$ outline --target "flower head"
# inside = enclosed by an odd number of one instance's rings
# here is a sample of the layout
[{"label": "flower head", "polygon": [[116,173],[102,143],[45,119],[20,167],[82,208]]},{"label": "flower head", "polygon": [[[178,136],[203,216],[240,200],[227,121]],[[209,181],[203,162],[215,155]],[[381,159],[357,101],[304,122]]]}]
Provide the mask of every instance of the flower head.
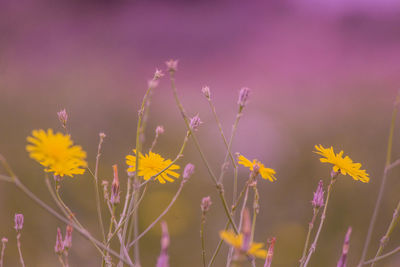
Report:
[{"label": "flower head", "polygon": [[27,140],[29,143],[26,147],[26,149],[29,153],[30,157],[34,159],[45,167],[45,171],[54,173],[54,175],[62,177],[66,175],[71,177],[76,174],[83,174],[87,165],[85,159],[87,154],[82,150],[81,146],[74,145],[69,135],[65,135],[59,132],[54,134],[52,129],[48,129],[46,133],[44,130],[34,130]]},{"label": "flower head", "polygon": [[203,213],[207,212],[210,208],[212,204],[211,197],[209,196],[205,197],[203,197],[201,203],[201,205],[200,206]]},{"label": "flower head", "polygon": [[199,116],[197,115],[195,115],[195,116],[191,118],[190,123],[190,127],[193,131],[197,131],[198,127],[202,124],[202,121],[201,121]]},{"label": "flower head", "polygon": [[244,107],[246,104],[249,97],[250,91],[250,89],[245,87],[241,89],[239,93],[238,105],[241,107]]},{"label": "flower head", "polygon": [[[143,177],[145,181],[148,180],[155,175],[170,165],[172,161],[168,159],[166,160],[158,154],[150,151],[149,154],[144,155],[140,153],[140,162],[139,166],[138,175]],[[174,182],[174,178],[175,179],[179,178],[179,174],[173,170],[177,170],[181,167],[175,164],[172,164],[169,168],[155,178],[164,185],[165,181]],[[126,155],[126,164],[130,166],[127,170],[129,172],[136,172],[136,156],[132,155]],[[136,154],[136,150],[132,151]]]},{"label": "flower head", "polygon": [[165,62],[167,67],[167,71],[168,71],[172,74],[176,72],[177,70],[178,64],[178,60],[174,60],[172,59],[170,60],[166,62]]},{"label": "flower head", "polygon": [[242,165],[250,169],[250,171],[255,171],[259,173],[263,179],[266,179],[272,182],[276,180],[275,176],[274,176],[276,172],[273,169],[265,167],[262,163],[255,159],[252,162],[242,155],[239,154],[238,159],[238,164]]},{"label": "flower head", "polygon": [[64,109],[58,112],[57,113],[58,118],[64,128],[66,127],[68,119],[68,115],[66,111],[66,109]]},{"label": "flower head", "polygon": [[249,256],[257,257],[260,258],[265,259],[267,255],[267,251],[263,248],[264,244],[262,243],[257,243],[251,242],[248,248],[249,249],[243,250],[243,235],[242,233],[237,235],[233,232],[230,230],[228,231],[220,231],[220,237],[228,244],[234,248],[234,249],[243,251],[245,253]]},{"label": "flower head", "polygon": [[333,172],[340,173],[344,175],[348,174],[355,180],[360,180],[361,182],[368,183],[369,181],[369,176],[365,170],[361,170],[361,163],[355,163],[347,156],[343,157],[343,150],[335,154],[332,147],[328,148],[325,148],[321,145],[316,145],[315,148],[318,151],[313,151],[317,154],[321,155],[320,161],[324,163],[325,162],[333,164]]},{"label": "flower head", "polygon": [[210,92],[210,88],[208,86],[204,86],[201,91],[202,91],[203,95],[208,99],[210,99],[211,94]]}]

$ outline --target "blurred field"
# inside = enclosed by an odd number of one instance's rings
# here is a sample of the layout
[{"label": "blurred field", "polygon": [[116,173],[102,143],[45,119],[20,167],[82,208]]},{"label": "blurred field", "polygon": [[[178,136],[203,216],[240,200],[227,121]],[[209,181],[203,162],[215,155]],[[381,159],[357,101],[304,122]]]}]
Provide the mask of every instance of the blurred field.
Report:
[{"label": "blurred field", "polygon": [[[180,59],[177,82],[179,92],[190,116],[199,113],[204,123],[198,132],[198,137],[215,171],[219,171],[224,155],[224,147],[206,101],[201,94],[201,87],[208,84],[226,133],[230,132],[236,110],[237,94],[242,86],[251,87],[252,93],[233,145],[233,151],[261,160],[277,171],[277,183],[260,182],[261,210],[257,225],[256,240],[265,242],[268,237],[275,236],[277,240],[273,266],[296,266],[302,251],[308,223],[312,214],[310,202],[319,179],[327,179],[331,168],[319,163],[318,156],[312,152],[315,143],[342,149],[370,173],[371,183],[363,184],[341,176],[334,190],[324,231],[310,266],[335,266],[341,252],[341,247],[348,225],[353,227],[348,266],[354,266],[358,262],[383,170],[392,107],[399,85],[400,5],[394,1],[331,1],[315,4],[304,1],[280,1],[243,3],[220,1],[152,1],[145,3],[130,3],[126,1],[26,1],[0,1],[0,151],[9,161],[23,182],[43,199],[51,203],[51,198],[46,189],[41,167],[29,158],[25,150],[26,138],[33,129],[61,129],[55,113],[65,107],[69,113],[72,138],[88,152],[90,166],[94,166],[99,131],[107,133],[100,172],[101,178],[111,180],[113,163],[117,163],[121,171],[125,168],[124,156],[134,147],[137,114],[146,86],[156,67],[164,69],[164,61],[173,58]],[[201,266],[199,230],[200,218],[200,199],[210,194],[214,202],[206,226],[207,253],[209,257],[218,242],[218,233],[225,225],[225,218],[215,189],[193,145],[189,143],[181,166],[190,161],[196,165],[196,173],[172,210],[166,218],[172,235],[170,254],[172,266]],[[13,213],[20,212],[26,216],[22,239],[27,266],[58,266],[54,251],[56,228],[59,223],[10,184],[0,183],[0,235],[9,237],[4,266],[18,266],[13,225]],[[156,125],[164,125],[166,131],[155,150],[167,157],[174,158],[185,135],[185,127],[173,100],[168,80],[165,76],[154,92],[148,126],[146,145],[150,145]],[[88,228],[97,229],[92,176],[87,174],[63,181],[62,195]],[[141,229],[145,228],[168,203],[179,184],[175,183],[166,185],[152,184],[141,208]],[[395,169],[390,175],[384,200],[369,254],[374,254],[399,198],[399,170]],[[99,266],[100,258],[91,244],[75,233],[71,253],[71,266]],[[155,228],[141,243],[143,266],[154,266],[159,252],[159,228]],[[399,254],[376,265],[387,267],[400,266],[400,259]],[[393,152],[394,160],[400,157],[400,132],[397,127]],[[400,234],[398,228],[386,249],[397,247]],[[240,169],[240,182],[245,183],[248,174],[245,169]],[[215,266],[225,266],[225,245],[224,252]],[[227,196],[231,196],[231,188],[226,185]],[[229,172],[224,181],[229,182],[232,176]]]}]

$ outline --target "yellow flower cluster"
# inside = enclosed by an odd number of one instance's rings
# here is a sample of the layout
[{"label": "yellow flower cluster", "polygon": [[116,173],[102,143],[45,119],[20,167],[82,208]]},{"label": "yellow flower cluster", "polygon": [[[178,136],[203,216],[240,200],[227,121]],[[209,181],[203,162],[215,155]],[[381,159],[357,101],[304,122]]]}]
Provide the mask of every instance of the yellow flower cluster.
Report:
[{"label": "yellow flower cluster", "polygon": [[253,171],[255,166],[259,167],[258,168],[258,171],[263,179],[266,179],[272,182],[273,182],[276,180],[275,176],[274,176],[276,172],[273,169],[265,167],[262,163],[255,159],[252,160],[254,161],[251,161],[242,155],[239,155],[238,158],[238,164],[242,165],[250,169],[250,171]]},{"label": "yellow flower cluster", "polygon": [[[243,234],[241,233],[237,235],[234,232],[230,231],[220,231],[220,237],[228,244],[234,248],[240,250],[243,248]],[[251,242],[248,250],[244,251],[248,256],[252,256],[257,257],[263,259],[265,259],[267,255],[267,250],[263,249],[264,245],[263,243],[257,243]]]},{"label": "yellow flower cluster", "polygon": [[315,145],[315,149],[318,151],[313,151],[323,157],[319,160],[324,163],[329,163],[333,164],[333,172],[339,172],[344,175],[348,174],[355,180],[360,180],[361,182],[368,183],[369,181],[369,176],[365,170],[361,170],[361,163],[355,163],[347,156],[343,157],[343,150],[335,154],[332,147],[328,148],[325,148],[321,145]]},{"label": "yellow flower cluster", "polygon": [[69,135],[65,135],[58,132],[54,134],[52,129],[48,129],[47,132],[43,130],[35,130],[32,132],[32,136],[26,137],[29,144],[25,147],[31,158],[35,160],[45,167],[45,171],[54,173],[54,175],[62,177],[66,175],[71,177],[77,174],[83,174],[87,165],[86,159],[86,152],[82,150],[81,146],[74,145]]},{"label": "yellow flower cluster", "polygon": [[[138,175],[143,177],[145,181],[150,179],[150,178],[169,166],[172,162],[170,159],[166,160],[158,154],[154,153],[150,151],[149,154],[144,155],[140,153],[140,161],[139,166]],[[166,181],[170,182],[174,182],[174,178],[175,179],[179,178],[179,174],[174,171],[180,169],[180,166],[176,165],[177,164],[172,164],[169,168],[155,178],[163,185]],[[133,155],[126,155],[126,164],[130,166],[127,170],[130,172],[136,172],[136,156]],[[136,155],[136,150],[133,150],[134,154]]]}]

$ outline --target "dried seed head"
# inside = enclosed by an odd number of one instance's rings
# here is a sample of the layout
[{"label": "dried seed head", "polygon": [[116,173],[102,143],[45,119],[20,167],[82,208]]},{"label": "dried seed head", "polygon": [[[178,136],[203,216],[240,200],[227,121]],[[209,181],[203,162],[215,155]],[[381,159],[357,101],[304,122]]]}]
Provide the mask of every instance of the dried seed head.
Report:
[{"label": "dried seed head", "polygon": [[246,87],[245,87],[241,89],[239,93],[238,105],[241,107],[244,107],[246,104],[250,93],[250,89]]},{"label": "dried seed head", "polygon": [[120,197],[119,182],[117,165],[115,164],[111,167],[113,167],[114,177],[112,184],[111,191],[110,203],[115,204],[119,203],[120,201]]},{"label": "dried seed head", "polygon": [[201,209],[203,213],[206,213],[209,209],[212,204],[211,197],[209,196],[205,197],[203,197],[201,203]]},{"label": "dried seed head", "polygon": [[66,230],[66,231],[63,244],[64,244],[64,248],[67,249],[71,248],[72,246],[72,237],[73,227],[71,225],[67,225]]},{"label": "dried seed head", "polygon": [[162,126],[157,126],[155,131],[157,135],[163,134],[164,132],[164,127]]},{"label": "dried seed head", "polygon": [[170,60],[166,62],[167,70],[168,71],[172,74],[176,72],[177,70],[178,64],[178,60],[171,60],[173,59]]},{"label": "dried seed head", "polygon": [[58,118],[64,128],[65,128],[68,120],[68,115],[66,111],[66,109],[64,109],[58,112],[57,113]]},{"label": "dried seed head", "polygon": [[23,214],[15,214],[15,218],[14,219],[15,225],[14,227],[17,232],[21,231],[23,227],[24,219],[24,218]]},{"label": "dried seed head", "polygon": [[190,123],[190,127],[193,131],[197,131],[198,127],[202,124],[202,122],[199,117],[200,116],[196,115],[192,118],[191,117]]},{"label": "dried seed head", "polygon": [[315,192],[314,191],[314,196],[312,202],[311,202],[313,207],[315,208],[319,208],[323,206],[324,206],[324,197],[323,182],[324,181],[320,180],[317,188]]},{"label": "dried seed head", "polygon": [[183,179],[186,180],[187,180],[193,175],[195,167],[193,164],[189,163],[185,166],[183,174]]},{"label": "dried seed head", "polygon": [[64,250],[64,246],[62,235],[60,228],[57,228],[56,244],[55,245],[54,250],[55,248],[55,253],[60,254],[62,254]]},{"label": "dried seed head", "polygon": [[204,86],[202,89],[202,92],[204,96],[208,99],[210,99],[210,88],[208,86]]}]

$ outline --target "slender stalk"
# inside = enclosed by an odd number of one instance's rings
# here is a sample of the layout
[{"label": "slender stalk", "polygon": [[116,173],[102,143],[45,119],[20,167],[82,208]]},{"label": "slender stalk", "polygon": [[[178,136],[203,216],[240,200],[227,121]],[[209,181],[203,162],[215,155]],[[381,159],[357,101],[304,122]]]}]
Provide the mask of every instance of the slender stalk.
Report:
[{"label": "slender stalk", "polygon": [[202,253],[202,257],[203,267],[206,267],[206,257],[205,244],[204,231],[204,227],[206,219],[205,217],[205,213],[203,211],[201,220],[200,235],[201,241]]},{"label": "slender stalk", "polygon": [[317,242],[319,238],[322,228],[323,225],[325,221],[328,204],[333,186],[334,182],[335,182],[337,177],[339,173],[335,173],[337,174],[331,178],[330,183],[327,190],[327,194],[323,211],[321,217],[319,226],[313,242],[310,247],[307,257],[304,263],[303,267],[306,267],[308,264],[312,255],[315,251],[316,250]]},{"label": "slender stalk", "polygon": [[62,267],[66,267],[66,266],[62,257],[62,254],[59,254],[58,257],[58,259]]},{"label": "slender stalk", "polygon": [[374,263],[381,260],[393,255],[399,252],[400,252],[400,246],[391,251],[381,256],[377,257],[375,257],[375,258],[364,262],[363,265],[367,265],[373,263]]},{"label": "slender stalk", "polygon": [[4,236],[1,241],[2,243],[1,253],[0,260],[0,267],[3,267],[4,258],[5,252],[6,244],[8,241]]},{"label": "slender stalk", "polygon": [[130,243],[129,242],[128,248],[132,247],[135,243],[136,243],[150,230],[155,226],[170,209],[173,205],[177,199],[180,194],[182,190],[184,185],[187,181],[186,179],[183,179],[176,193],[169,204],[166,208],[150,225],[139,235]]},{"label": "slender stalk", "polygon": [[19,256],[20,263],[22,267],[25,267],[25,265],[22,253],[21,246],[21,240],[20,242],[21,233],[17,233],[17,244]]},{"label": "slender stalk", "polygon": [[178,96],[173,72],[170,72],[170,79],[174,97],[179,110],[180,110],[182,117],[191,136],[194,142],[195,146],[199,153],[203,162],[204,163],[209,174],[216,187],[218,192],[226,214],[236,234],[238,234],[238,230],[231,215],[225,198],[223,186],[217,179],[210,166],[210,165],[201,149],[200,145],[195,135],[190,126],[188,117],[180,101]]},{"label": "slender stalk", "polygon": [[300,267],[302,267],[305,261],[306,253],[307,252],[309,243],[312,230],[314,226],[315,221],[319,211],[319,208],[314,208],[313,211],[313,216],[309,224],[308,231],[304,247],[301,259],[300,260]]},{"label": "slender stalk", "polygon": [[95,188],[96,200],[96,206],[99,223],[101,230],[103,238],[103,242],[107,241],[106,240],[105,232],[102,215],[101,208],[100,194],[99,190],[98,177],[98,170],[99,162],[101,154],[102,143],[103,143],[105,135],[101,132],[99,135],[99,140],[96,158],[96,160],[94,178],[95,183],[94,184]]},{"label": "slender stalk", "polygon": [[[395,210],[390,224],[385,234],[381,239],[379,247],[374,259],[375,259],[380,256],[390,237],[394,229],[398,223],[399,222],[400,210],[400,201],[399,201]],[[375,263],[374,261],[371,265],[371,267],[372,267],[376,264]]]},{"label": "slender stalk", "polygon": [[366,257],[367,252],[378,215],[382,200],[386,183],[388,170],[391,164],[391,160],[393,141],[394,130],[395,126],[398,107],[400,99],[400,91],[396,98],[393,109],[389,133],[387,149],[386,162],[382,178],[378,195],[375,205],[373,213],[370,221],[366,238],[363,249],[361,258],[358,267],[361,267]]}]

